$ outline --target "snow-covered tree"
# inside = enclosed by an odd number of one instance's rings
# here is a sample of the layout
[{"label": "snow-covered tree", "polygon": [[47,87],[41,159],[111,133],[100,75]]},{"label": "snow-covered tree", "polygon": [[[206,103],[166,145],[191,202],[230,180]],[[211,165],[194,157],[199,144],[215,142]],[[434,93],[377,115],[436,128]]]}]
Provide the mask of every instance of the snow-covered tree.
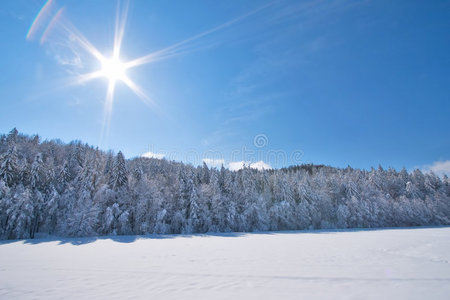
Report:
[{"label": "snow-covered tree", "polygon": [[126,167],[125,163],[125,159],[122,153],[122,152],[119,151],[116,157],[111,173],[109,184],[111,188],[112,189],[116,191],[127,188],[128,180]]},{"label": "snow-covered tree", "polygon": [[349,168],[341,169],[318,165],[301,165],[278,170],[258,170],[247,168],[237,171],[228,170],[222,166],[219,170],[204,166],[195,167],[171,161],[145,158],[125,159],[122,153],[103,152],[80,142],[65,144],[60,141],[40,141],[39,136],[29,137],[14,129],[7,135],[0,135],[0,238],[32,238],[39,233],[76,236],[122,234],[169,233],[219,231],[240,231],[393,226],[450,225],[450,183],[448,178],[416,170],[410,173],[403,169],[399,172],[381,167],[368,171]]},{"label": "snow-covered tree", "polygon": [[19,174],[18,160],[16,146],[12,145],[5,154],[1,156],[0,171],[0,178],[7,184],[5,185],[11,186],[18,182],[17,181]]}]

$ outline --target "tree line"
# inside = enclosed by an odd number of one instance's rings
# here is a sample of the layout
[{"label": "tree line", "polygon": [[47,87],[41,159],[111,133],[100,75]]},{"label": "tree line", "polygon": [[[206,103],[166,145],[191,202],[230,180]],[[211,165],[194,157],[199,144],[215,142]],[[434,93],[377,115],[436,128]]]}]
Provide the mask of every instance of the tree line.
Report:
[{"label": "tree line", "polygon": [[343,169],[320,165],[302,165],[274,170],[259,170],[247,168],[237,171],[231,171],[225,168],[210,168],[205,164],[199,167],[163,159],[141,158],[125,159],[122,153],[105,152],[76,140],[67,144],[58,140],[40,141],[39,136],[27,136],[14,129],[7,134],[0,135],[0,239],[34,238],[38,234],[65,236],[190,233],[219,232],[237,232],[334,228],[358,228],[439,225],[450,225],[450,181],[448,177],[439,177],[432,173],[422,173],[419,169],[411,172],[380,168],[368,170],[348,168]]}]

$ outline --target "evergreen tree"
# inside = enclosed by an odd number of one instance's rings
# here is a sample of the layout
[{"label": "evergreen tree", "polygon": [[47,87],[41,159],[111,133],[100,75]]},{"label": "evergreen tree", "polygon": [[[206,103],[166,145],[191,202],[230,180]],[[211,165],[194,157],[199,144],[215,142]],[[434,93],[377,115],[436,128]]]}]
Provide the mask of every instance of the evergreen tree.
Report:
[{"label": "evergreen tree", "polygon": [[121,151],[119,151],[117,155],[113,166],[112,173],[111,175],[109,184],[111,189],[117,191],[121,189],[126,189],[128,184],[127,169],[126,171],[125,159]]},{"label": "evergreen tree", "polygon": [[9,133],[7,137],[7,141],[8,145],[15,145],[17,143],[18,135],[18,130],[15,128],[13,128]]},{"label": "evergreen tree", "polygon": [[43,162],[41,153],[38,153],[35,158],[32,164],[31,169],[31,188],[36,189],[42,189],[44,185],[46,182],[44,167],[44,163]]},{"label": "evergreen tree", "polygon": [[2,155],[0,161],[0,178],[5,182],[7,186],[13,186],[16,182],[19,176],[19,172],[18,161],[16,146],[12,145],[8,150],[6,154]]},{"label": "evergreen tree", "polygon": [[[38,136],[30,137],[20,134],[14,129],[7,135],[0,135],[0,238],[33,238],[38,233],[78,236],[101,234],[187,233],[213,231],[239,231],[329,228],[440,225],[450,225],[450,183],[447,176],[439,177],[432,173],[423,173],[418,170],[408,173],[404,168],[399,172],[381,167],[368,171],[349,168],[341,169],[323,166],[304,165],[278,170],[258,170],[247,168],[237,171],[231,171],[223,167],[218,170],[206,166],[196,167],[166,160],[150,159],[125,160],[121,151],[115,156],[76,142],[66,145],[59,141],[40,141]],[[126,169],[133,170],[129,177]]]}]

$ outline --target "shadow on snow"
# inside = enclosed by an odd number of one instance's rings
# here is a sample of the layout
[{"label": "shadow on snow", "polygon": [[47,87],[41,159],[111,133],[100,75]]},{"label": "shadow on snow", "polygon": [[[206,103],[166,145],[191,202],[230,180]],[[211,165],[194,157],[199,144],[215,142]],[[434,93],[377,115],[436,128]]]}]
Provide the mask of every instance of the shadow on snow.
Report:
[{"label": "shadow on snow", "polygon": [[348,233],[355,233],[365,231],[403,230],[414,229],[447,228],[450,226],[419,226],[415,227],[394,227],[372,228],[358,228],[336,229],[325,229],[303,230],[281,231],[266,231],[244,232],[213,232],[189,234],[159,234],[137,235],[126,235],[104,236],[80,237],[60,237],[54,236],[38,237],[34,239],[4,240],[0,242],[0,246],[3,245],[13,243],[22,243],[32,245],[53,242],[58,242],[58,245],[70,244],[76,246],[88,244],[92,243],[96,241],[109,240],[120,243],[132,243],[139,240],[154,239],[152,240],[182,238],[205,237],[222,237],[226,238],[241,237],[252,235],[274,235],[297,234],[325,234]]}]

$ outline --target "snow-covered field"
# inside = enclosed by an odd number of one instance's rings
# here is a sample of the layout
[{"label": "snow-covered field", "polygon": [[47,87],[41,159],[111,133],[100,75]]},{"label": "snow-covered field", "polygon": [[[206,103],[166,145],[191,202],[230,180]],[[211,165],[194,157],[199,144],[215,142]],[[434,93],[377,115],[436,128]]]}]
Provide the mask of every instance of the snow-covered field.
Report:
[{"label": "snow-covered field", "polygon": [[66,298],[143,299],[450,299],[450,227],[439,228],[425,228],[337,231],[309,231],[243,234],[152,236],[137,237],[133,236],[97,238],[13,241],[0,241],[0,299],[62,299]]}]

